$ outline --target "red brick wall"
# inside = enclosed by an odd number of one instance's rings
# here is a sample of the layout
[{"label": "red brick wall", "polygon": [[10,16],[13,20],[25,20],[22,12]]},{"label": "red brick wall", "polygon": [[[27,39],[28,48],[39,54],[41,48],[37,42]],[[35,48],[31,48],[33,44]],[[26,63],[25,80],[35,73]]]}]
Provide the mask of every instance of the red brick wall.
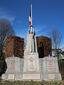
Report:
[{"label": "red brick wall", "polygon": [[15,36],[8,36],[10,37],[6,37],[6,41],[5,50],[5,59],[8,57],[12,57],[13,55],[17,57],[23,58],[24,53],[23,55],[24,51],[23,49],[24,45],[24,38],[22,38]]},{"label": "red brick wall", "polygon": [[37,45],[38,53],[40,49],[40,53],[39,56],[40,58],[45,57],[49,55],[52,56],[52,49],[51,38],[50,38],[43,36],[38,36],[40,37],[36,37]]}]

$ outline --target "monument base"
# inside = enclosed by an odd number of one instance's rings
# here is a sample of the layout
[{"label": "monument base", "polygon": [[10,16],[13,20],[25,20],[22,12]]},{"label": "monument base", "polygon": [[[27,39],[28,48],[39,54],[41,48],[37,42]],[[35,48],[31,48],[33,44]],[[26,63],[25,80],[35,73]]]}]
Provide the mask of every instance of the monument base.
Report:
[{"label": "monument base", "polygon": [[40,79],[40,74],[23,74],[23,79]]},{"label": "monument base", "polygon": [[2,74],[2,79],[7,80],[22,80],[23,78],[23,73],[4,73],[6,74]]},{"label": "monument base", "polygon": [[[61,80],[62,80],[62,79],[61,75],[59,71],[57,58],[51,57],[40,58],[38,61],[38,57],[35,56],[39,56],[34,53],[33,53],[28,55],[26,54],[28,56],[25,56],[25,59],[26,60],[17,58],[13,57],[15,58],[11,57],[11,60],[10,58],[6,59],[7,67],[7,68],[4,74],[3,73],[1,78],[4,80],[14,81],[18,80],[22,81],[29,80],[33,80],[37,81],[38,79],[38,81],[43,80],[47,81],[51,80],[55,80],[53,81],[58,80],[56,81]],[[12,63],[9,61],[14,60],[15,60],[15,65],[14,63],[12,68],[12,66],[13,65],[9,63]],[[11,65],[12,69],[14,66],[15,68],[13,72],[12,70],[14,69],[11,70],[9,69]],[[30,60],[31,57],[31,62],[29,62]],[[33,68],[34,66],[34,70]]]},{"label": "monument base", "polygon": [[61,74],[59,73],[42,73],[41,78],[43,80],[63,80],[61,78]]},{"label": "monument base", "polygon": [[39,62],[38,53],[28,53],[24,55],[24,62],[23,75],[23,79],[40,79],[40,75],[39,66]]}]

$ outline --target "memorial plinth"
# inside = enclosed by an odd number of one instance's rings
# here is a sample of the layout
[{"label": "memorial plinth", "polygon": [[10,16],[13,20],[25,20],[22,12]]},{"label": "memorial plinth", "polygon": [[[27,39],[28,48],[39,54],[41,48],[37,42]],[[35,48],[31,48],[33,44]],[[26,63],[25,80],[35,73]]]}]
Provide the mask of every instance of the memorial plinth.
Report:
[{"label": "memorial plinth", "polygon": [[6,58],[5,62],[6,60],[5,70],[6,68],[6,70],[4,74],[2,74],[2,79],[9,80],[17,80],[18,78],[20,81],[23,77],[22,78],[23,72],[22,74],[23,71],[21,69],[21,59],[17,57],[13,57],[15,56]]},{"label": "memorial plinth", "polygon": [[41,79],[50,80],[62,80],[61,75],[59,71],[58,62],[57,57],[53,57],[52,56],[48,57],[42,58],[43,62],[42,60],[42,69],[41,73],[42,75],[41,74]]},{"label": "memorial plinth", "polygon": [[[24,58],[24,62],[23,75],[23,79],[40,79],[40,77],[39,64],[38,53],[29,53],[25,54]],[[35,74],[36,74],[36,75],[35,76]]]}]

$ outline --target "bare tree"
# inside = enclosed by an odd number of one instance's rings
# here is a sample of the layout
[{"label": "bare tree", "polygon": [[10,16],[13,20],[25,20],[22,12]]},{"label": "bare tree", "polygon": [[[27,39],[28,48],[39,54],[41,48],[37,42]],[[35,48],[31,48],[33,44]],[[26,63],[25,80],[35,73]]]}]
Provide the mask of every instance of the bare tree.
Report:
[{"label": "bare tree", "polygon": [[2,18],[4,19],[0,19],[0,46],[4,46],[5,40],[6,42],[6,37],[11,36],[15,36],[15,33],[11,24],[9,21],[9,20]]},{"label": "bare tree", "polygon": [[48,33],[52,41],[52,48],[55,55],[55,57],[58,53],[58,51],[61,45],[61,41],[62,35],[61,36],[59,30],[55,29],[57,28],[53,28],[51,32],[50,30]]}]

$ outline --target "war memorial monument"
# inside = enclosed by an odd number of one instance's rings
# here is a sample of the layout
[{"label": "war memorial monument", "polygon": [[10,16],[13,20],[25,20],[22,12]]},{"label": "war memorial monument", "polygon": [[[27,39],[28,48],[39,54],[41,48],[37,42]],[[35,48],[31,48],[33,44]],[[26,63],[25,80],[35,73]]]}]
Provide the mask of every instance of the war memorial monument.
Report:
[{"label": "war memorial monument", "polygon": [[[13,55],[13,57],[9,57],[5,59],[6,63],[5,69],[6,67],[6,71],[3,75],[2,73],[2,79],[9,80],[62,80],[61,77],[61,75],[59,71],[58,62],[57,57],[54,57],[50,56],[50,55],[43,58],[39,58],[39,56],[37,50],[37,45],[35,31],[33,26],[31,22],[31,25],[30,25],[28,30],[27,37],[26,50],[24,52],[24,59],[18,58],[18,57]],[[31,32],[30,30],[31,27]]]}]

